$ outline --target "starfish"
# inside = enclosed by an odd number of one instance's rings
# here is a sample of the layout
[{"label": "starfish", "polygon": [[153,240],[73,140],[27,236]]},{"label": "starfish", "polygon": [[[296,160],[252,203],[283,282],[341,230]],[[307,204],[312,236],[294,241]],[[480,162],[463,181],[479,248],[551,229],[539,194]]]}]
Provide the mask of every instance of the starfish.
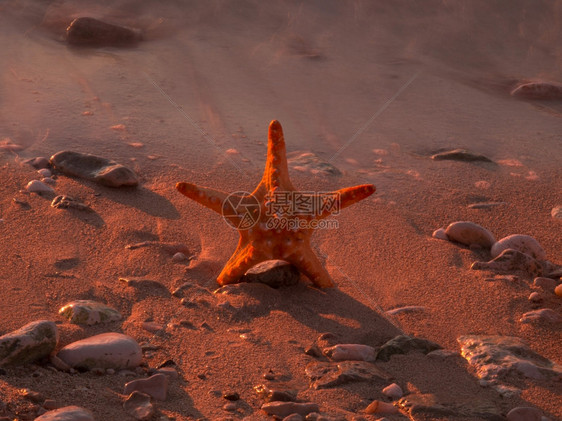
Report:
[{"label": "starfish", "polygon": [[332,279],[314,253],[310,244],[310,239],[315,227],[321,226],[321,220],[371,195],[375,190],[375,185],[369,184],[340,189],[334,192],[324,193],[299,192],[295,190],[289,177],[285,143],[281,124],[274,119],[269,125],[267,158],[263,176],[259,184],[251,194],[228,194],[221,191],[184,182],[177,183],[176,188],[186,196],[222,215],[229,224],[238,229],[240,237],[237,248],[217,277],[217,281],[221,286],[240,282],[247,270],[259,263],[269,260],[282,260],[292,264],[318,288],[333,287]]}]

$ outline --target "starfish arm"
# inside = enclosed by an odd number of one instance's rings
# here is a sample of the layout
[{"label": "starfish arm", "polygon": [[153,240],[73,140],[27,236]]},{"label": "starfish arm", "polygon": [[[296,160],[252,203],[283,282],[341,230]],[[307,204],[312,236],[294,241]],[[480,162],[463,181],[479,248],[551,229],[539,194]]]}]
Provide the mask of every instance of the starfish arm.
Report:
[{"label": "starfish arm", "polygon": [[[198,186],[190,183],[180,182],[175,185],[178,191],[189,198],[214,211],[220,214],[223,214],[223,205],[232,207],[229,202],[224,202],[229,195],[227,193],[209,188]],[[232,211],[228,214],[235,214],[235,209],[226,209]]]},{"label": "starfish arm", "polygon": [[[323,206],[324,210],[320,215],[318,219],[322,219],[332,214],[333,212],[338,211],[354,204],[366,198],[375,192],[376,189],[374,185],[368,184],[340,189],[326,196],[330,196],[332,202],[328,205]],[[325,202],[329,199],[325,197]]]},{"label": "starfish arm", "polygon": [[244,244],[240,241],[237,248],[226,264],[217,278],[217,282],[222,286],[239,282],[241,277],[252,267],[264,260],[258,257],[255,252],[254,247],[249,244]]},{"label": "starfish arm", "polygon": [[269,125],[268,136],[268,147],[266,163],[263,177],[260,185],[263,183],[268,191],[277,187],[281,190],[295,190],[291,182],[289,176],[286,154],[286,149],[283,131],[281,125],[277,120],[273,120]]},{"label": "starfish arm", "polygon": [[305,274],[316,287],[323,288],[333,287],[334,285],[330,276],[309,246],[305,249],[301,249],[299,253],[291,256],[287,258],[287,261],[295,266],[301,273]]}]

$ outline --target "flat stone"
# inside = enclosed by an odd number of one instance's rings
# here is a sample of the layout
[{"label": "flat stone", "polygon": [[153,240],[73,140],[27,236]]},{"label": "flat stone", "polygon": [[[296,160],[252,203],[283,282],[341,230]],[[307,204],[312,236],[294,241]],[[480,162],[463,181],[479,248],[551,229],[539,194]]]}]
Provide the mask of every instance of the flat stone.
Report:
[{"label": "flat stone", "polygon": [[512,96],[517,98],[531,100],[557,100],[562,99],[562,85],[556,83],[544,81],[536,81],[532,82],[526,82],[518,84],[511,92]]},{"label": "flat stone", "polygon": [[541,421],[542,415],[541,411],[535,408],[531,407],[516,407],[509,411],[507,415],[507,421]]},{"label": "flat stone", "polygon": [[278,288],[284,286],[296,285],[300,279],[300,273],[296,267],[291,264],[281,260],[269,260],[260,263],[248,270],[242,279],[243,282],[257,282],[262,283],[274,288]]},{"label": "flat stone", "polygon": [[458,221],[450,224],[446,229],[446,234],[449,240],[458,242],[467,246],[471,246],[476,245],[489,250],[495,242],[495,238],[491,232],[479,225],[469,221]]},{"label": "flat stone", "polygon": [[391,380],[391,376],[372,363],[361,361],[343,361],[341,362],[312,362],[307,365],[305,371],[306,375],[310,378],[312,387],[315,389],[329,388],[351,382],[367,381],[371,381],[375,379],[381,379],[387,381]]},{"label": "flat stone", "polygon": [[79,201],[69,196],[59,195],[54,198],[51,203],[51,207],[58,209],[74,209],[82,211],[93,211],[90,207]]},{"label": "flat stone", "polygon": [[32,322],[15,331],[6,334],[0,337],[0,366],[9,365],[20,365],[30,363],[49,356],[55,349],[59,338],[56,324],[51,321],[41,320]]},{"label": "flat stone", "polygon": [[494,244],[491,249],[491,254],[492,258],[499,256],[505,249],[513,249],[526,254],[538,260],[546,260],[546,253],[537,240],[530,236],[519,234],[515,234],[503,238]]},{"label": "flat stone", "polygon": [[51,165],[57,170],[66,175],[82,178],[110,187],[137,186],[139,181],[135,173],[128,168],[114,161],[94,155],[69,151],[62,151],[57,153],[50,158]]},{"label": "flat stone", "polygon": [[520,320],[521,323],[532,323],[534,322],[539,323],[544,322],[557,324],[562,323],[562,315],[555,311],[549,308],[544,308],[540,309],[534,310],[523,314]]},{"label": "flat stone", "polygon": [[124,394],[127,395],[135,391],[137,391],[149,395],[155,399],[163,401],[166,400],[169,380],[165,374],[159,373],[152,375],[150,378],[134,380],[125,384],[124,390]]},{"label": "flat stone", "polygon": [[395,309],[387,310],[385,313],[392,316],[400,314],[411,313],[417,313],[422,312],[426,310],[426,308],[422,306],[402,306],[404,307],[393,308]]},{"label": "flat stone", "polygon": [[389,415],[391,414],[395,414],[399,412],[398,408],[391,403],[385,402],[379,400],[375,400],[369,404],[365,410],[365,414],[385,414]]},{"label": "flat stone", "polygon": [[375,348],[361,344],[340,344],[323,349],[323,354],[335,361],[353,360],[362,361],[375,361],[376,352]]},{"label": "flat stone", "polygon": [[151,402],[151,397],[148,395],[137,391],[133,391],[127,398],[123,403],[123,407],[127,413],[134,417],[137,420],[147,420],[151,419],[155,412],[155,408]]},{"label": "flat stone", "polygon": [[122,319],[121,314],[116,310],[102,303],[91,300],[77,300],[63,306],[59,311],[59,314],[67,318],[71,324],[79,324],[92,325],[102,323],[108,323]]},{"label": "flat stone", "polygon": [[535,277],[541,276],[544,271],[543,265],[539,261],[528,255],[519,251],[511,249],[506,249],[499,256],[488,262],[475,262],[471,265],[471,269],[476,270],[486,270],[501,273],[508,273],[516,271],[522,272],[530,276]]},{"label": "flat stone", "polygon": [[529,378],[541,379],[548,378],[559,378],[562,374],[562,368],[529,348],[524,341],[516,337],[476,335],[466,335],[458,338],[457,340],[461,347],[461,355],[476,369],[476,373],[482,384],[501,384],[501,380],[510,372],[514,372]]},{"label": "flat stone", "polygon": [[53,188],[42,182],[37,180],[32,180],[26,185],[26,189],[28,192],[41,194],[42,193],[50,194],[54,193],[54,192]]},{"label": "flat stone", "polygon": [[487,162],[492,163],[492,160],[483,155],[474,153],[469,151],[465,149],[455,149],[446,151],[435,154],[430,157],[434,160],[452,160],[464,162]]},{"label": "flat stone", "polygon": [[339,176],[342,174],[339,169],[330,163],[325,161],[313,153],[311,152],[293,152],[288,158],[288,165],[295,170],[303,172],[309,172],[315,175]]},{"label": "flat stone", "polygon": [[140,347],[134,339],[126,335],[118,333],[103,333],[70,344],[61,349],[57,355],[65,363],[74,368],[82,368],[86,369],[99,368],[125,369],[137,367],[140,363],[142,359],[142,352]]},{"label": "flat stone", "polygon": [[557,283],[554,279],[543,277],[536,277],[533,281],[533,285],[542,289],[546,291],[553,292],[557,285]]},{"label": "flat stone", "polygon": [[35,421],[95,421],[93,414],[89,410],[76,406],[68,406],[65,407],[46,412],[46,413],[36,418],[35,417]]},{"label": "flat stone", "polygon": [[397,354],[406,354],[410,352],[418,351],[427,354],[432,351],[443,348],[440,345],[428,340],[406,335],[398,335],[381,346],[377,354],[376,359],[382,361],[389,361],[391,356]]},{"label": "flat stone", "polygon": [[298,414],[302,416],[305,416],[310,413],[315,412],[319,412],[319,405],[314,403],[306,402],[308,403],[286,402],[269,402],[263,404],[261,408],[264,411],[269,415],[278,417],[283,418],[288,416],[292,414]]},{"label": "flat stone", "polygon": [[122,47],[128,47],[136,45],[142,38],[141,32],[138,30],[112,24],[90,17],[80,17],[73,20],[67,29],[67,42],[72,45],[76,46],[101,47],[105,46]]}]

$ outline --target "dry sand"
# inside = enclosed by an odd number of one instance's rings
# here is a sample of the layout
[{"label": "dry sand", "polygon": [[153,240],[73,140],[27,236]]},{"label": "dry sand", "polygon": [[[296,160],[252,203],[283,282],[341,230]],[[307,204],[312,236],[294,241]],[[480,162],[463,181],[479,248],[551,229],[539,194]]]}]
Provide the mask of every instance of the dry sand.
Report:
[{"label": "dry sand", "polygon": [[[171,383],[168,399],[158,405],[161,413],[175,419],[265,417],[252,386],[265,382],[298,391],[299,398],[321,404],[322,413],[352,417],[381,395],[385,382],[356,384],[318,391],[311,389],[303,368],[314,359],[303,352],[323,332],[335,333],[341,342],[378,346],[401,331],[428,339],[458,353],[457,337],[466,333],[520,336],[536,351],[560,364],[561,324],[519,324],[520,315],[532,309],[529,282],[484,281],[490,274],[469,270],[472,261],[485,260],[485,253],[431,238],[432,231],[456,220],[471,220],[491,230],[498,239],[513,233],[531,234],[542,244],[550,261],[562,264],[562,224],[549,214],[554,205],[562,205],[562,101],[518,101],[508,95],[515,81],[537,79],[562,82],[562,1],[409,2],[405,1],[273,2],[132,2],[92,6],[88,2],[7,0],[0,4],[0,138],[9,138],[24,149],[0,152],[1,334],[38,319],[57,320],[61,335],[60,346],[103,331],[119,331],[162,348],[144,355],[147,368],[173,359],[182,378]],[[311,151],[340,168],[344,176],[321,176],[291,169],[292,184],[306,191],[324,191],[364,183],[375,183],[378,193],[342,212],[338,229],[317,231],[313,240],[337,287],[321,291],[302,285],[275,290],[257,285],[241,285],[237,296],[214,295],[215,277],[236,246],[237,234],[217,215],[180,195],[174,188],[176,181],[187,181],[227,191],[251,191],[259,181],[265,160],[267,123],[274,118],[282,122],[289,151]],[[522,395],[505,399],[492,389],[481,387],[464,359],[433,360],[421,354],[409,354],[381,364],[407,392],[431,393],[448,402],[490,402],[504,414],[516,406],[536,406],[551,420],[562,419],[560,382],[514,379]],[[124,419],[122,387],[129,378],[118,375],[71,374],[30,366],[8,369],[0,378],[0,399],[7,404],[7,414],[23,420],[33,407],[17,390],[28,387],[56,400],[59,405],[79,405],[91,409],[99,421]],[[52,154],[64,148],[113,158],[135,170],[142,180],[138,189],[113,189],[59,175],[55,189],[90,204],[95,213],[55,210],[44,197],[20,192],[38,173],[22,159]],[[77,49],[67,47],[61,37],[73,16],[92,16],[143,29],[147,39],[134,49]],[[122,323],[91,327],[70,326],[56,312],[73,299],[96,299],[116,307],[125,317]],[[200,286],[196,308],[187,308],[165,290],[128,288],[119,277],[151,278],[170,290],[188,281]],[[127,250],[125,245],[150,240],[185,243],[195,258],[187,264],[174,263],[166,253],[150,248]],[[500,165],[430,160],[433,152],[460,147],[485,155]],[[426,311],[387,318],[380,311],[407,305],[424,306]],[[222,410],[224,391],[241,394],[235,413]],[[151,334],[140,326],[149,319],[167,326],[164,334]],[[506,202],[487,211],[467,208],[475,202]],[[561,314],[562,301],[553,296],[542,303]],[[227,300],[239,310],[229,312],[219,305]],[[190,321],[196,329],[178,327],[179,321]],[[262,379],[272,369],[276,380]],[[29,208],[13,202],[13,198],[29,203]]]}]

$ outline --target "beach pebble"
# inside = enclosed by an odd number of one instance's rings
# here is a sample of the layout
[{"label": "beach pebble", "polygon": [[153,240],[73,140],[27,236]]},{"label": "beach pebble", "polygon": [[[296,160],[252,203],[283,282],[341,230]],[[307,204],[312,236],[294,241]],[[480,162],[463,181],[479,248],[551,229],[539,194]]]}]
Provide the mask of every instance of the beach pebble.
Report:
[{"label": "beach pebble", "polygon": [[243,282],[262,283],[274,288],[278,288],[282,286],[287,286],[296,285],[300,279],[300,273],[296,267],[291,264],[281,260],[269,260],[260,263],[248,270],[242,279]]},{"label": "beach pebble", "polygon": [[544,322],[553,323],[562,323],[562,315],[555,311],[549,308],[544,308],[542,309],[534,310],[523,314],[520,320],[521,323]]},{"label": "beach pebble", "polygon": [[263,404],[261,408],[264,411],[269,415],[278,417],[283,418],[293,414],[298,414],[302,416],[305,416],[310,413],[315,412],[319,412],[319,407],[317,404],[308,402],[303,403],[291,402],[269,402]]},{"label": "beach pebble", "polygon": [[80,17],[73,20],[68,27],[66,32],[67,42],[72,45],[77,46],[100,47],[104,46],[123,47],[135,46],[142,38],[140,30],[127,28],[109,23],[90,17]]},{"label": "beach pebble", "polygon": [[172,261],[176,263],[184,262],[188,260],[188,258],[185,254],[181,252],[176,252],[172,257]]},{"label": "beach pebble", "polygon": [[430,157],[434,160],[452,160],[466,162],[474,162],[478,161],[483,162],[493,162],[492,160],[483,155],[474,153],[464,149],[454,149],[452,150],[446,151],[435,154]]},{"label": "beach pebble", "polygon": [[28,164],[32,166],[36,169],[41,169],[48,168],[50,164],[49,165],[49,160],[45,157],[36,157],[24,161],[24,163]]},{"label": "beach pebble", "polygon": [[102,303],[91,300],[76,300],[65,305],[59,310],[59,314],[67,318],[71,324],[79,324],[92,325],[102,323],[109,323],[115,321],[121,320],[122,316],[118,311]]},{"label": "beach pebble", "polygon": [[432,237],[437,239],[444,240],[449,240],[449,237],[448,237],[444,228],[439,228],[432,233]]},{"label": "beach pebble", "polygon": [[523,99],[540,100],[553,100],[562,99],[562,85],[556,83],[544,81],[536,81],[532,82],[524,82],[515,87],[511,92],[511,96]]},{"label": "beach pebble", "polygon": [[372,363],[361,361],[322,362],[315,361],[308,364],[305,369],[305,374],[310,378],[313,389],[323,389],[337,386],[351,382],[368,381],[375,379],[381,379],[387,381],[391,380],[392,377]]},{"label": "beach pebble", "polygon": [[26,189],[28,192],[35,193],[54,193],[54,192],[53,188],[42,182],[37,180],[32,180],[26,185]]},{"label": "beach pebble", "polygon": [[35,419],[35,421],[94,421],[94,417],[92,413],[88,410],[77,406],[69,406],[57,409],[47,412]]},{"label": "beach pebble", "polygon": [[87,369],[98,368],[104,368],[123,369],[136,367],[140,364],[142,357],[142,352],[140,347],[134,339],[127,335],[111,332],[113,333],[105,333],[90,337],[70,344],[61,349],[57,355],[65,363],[74,368],[83,368]]},{"label": "beach pebble", "polygon": [[280,390],[276,389],[272,389],[268,386],[264,384],[259,384],[261,385],[254,386],[254,390],[258,395],[262,399],[267,402],[279,401],[288,402],[296,401],[296,394],[292,392],[288,391]]},{"label": "beach pebble", "polygon": [[179,374],[177,370],[173,367],[162,367],[158,369],[157,369],[155,373],[156,374],[162,374],[168,377],[169,380],[175,379],[179,379]]},{"label": "beach pebble", "polygon": [[134,417],[137,420],[147,420],[151,419],[155,412],[155,408],[151,402],[151,397],[147,394],[136,391],[134,391],[127,397],[123,404],[123,407],[127,413]]},{"label": "beach pebble", "polygon": [[530,236],[521,234],[515,234],[503,238],[494,244],[491,249],[491,254],[492,258],[499,256],[505,249],[513,249],[526,254],[538,260],[546,260],[546,253],[537,240]]},{"label": "beach pebble", "polygon": [[50,355],[54,350],[58,342],[59,337],[57,328],[55,323],[51,321],[41,320],[29,323],[19,329],[6,334],[0,337],[0,366],[9,365],[21,365],[41,359]]},{"label": "beach pebble", "polygon": [[488,249],[495,243],[495,238],[491,232],[477,224],[467,221],[458,221],[450,224],[445,231],[447,236],[451,241],[455,241],[468,246],[475,245]]},{"label": "beach pebble", "polygon": [[73,198],[69,196],[63,195],[59,195],[54,198],[51,203],[51,207],[59,209],[75,209],[83,211],[93,211],[90,207]]},{"label": "beach pebble", "polygon": [[418,351],[427,354],[432,351],[443,348],[441,346],[428,340],[406,335],[398,335],[381,346],[377,354],[376,359],[382,361],[389,361],[391,356],[397,354],[406,354],[410,352]]},{"label": "beach pebble", "polygon": [[374,361],[376,354],[376,350],[372,347],[360,344],[340,344],[323,349],[323,354],[335,361],[353,360],[366,361]]},{"label": "beach pebble", "polygon": [[551,292],[555,290],[557,283],[554,279],[543,277],[536,277],[533,282],[533,285],[542,288],[543,290]]},{"label": "beach pebble", "polygon": [[403,396],[403,392],[401,387],[397,384],[393,383],[383,389],[382,392],[383,394],[393,400],[397,400],[401,398]]},{"label": "beach pebble", "polygon": [[562,206],[558,206],[551,209],[551,216],[556,219],[561,219],[562,221]]},{"label": "beach pebble", "polygon": [[398,408],[391,403],[375,400],[369,404],[365,410],[365,413],[370,414],[395,414],[399,412]]},{"label": "beach pebble", "polygon": [[537,292],[533,292],[528,296],[529,301],[534,302],[539,302],[542,300],[542,296]]},{"label": "beach pebble", "polygon": [[507,421],[541,421],[542,413],[538,409],[531,407],[516,407],[509,411],[507,415]]},{"label": "beach pebble", "polygon": [[78,177],[93,181],[106,186],[112,187],[133,186],[137,186],[139,182],[138,178],[134,172],[128,168],[111,160],[93,155],[69,151],[62,151],[53,155],[50,159],[51,165],[66,175]]},{"label": "beach pebble", "polygon": [[46,177],[42,179],[42,182],[49,185],[55,185],[57,181],[50,177]]},{"label": "beach pebble", "polygon": [[166,400],[169,378],[164,374],[161,373],[157,374],[153,374],[150,378],[134,380],[124,385],[124,394],[127,395],[135,391],[141,392],[151,396],[155,399],[163,401]]},{"label": "beach pebble", "polygon": [[43,177],[51,177],[52,173],[48,168],[43,168],[36,171]]},{"label": "beach pebble", "polygon": [[488,262],[474,262],[471,266],[471,270],[487,270],[502,273],[517,271],[521,271],[531,276],[536,277],[542,275],[544,270],[540,262],[529,255],[513,249],[506,249],[499,256]]}]

